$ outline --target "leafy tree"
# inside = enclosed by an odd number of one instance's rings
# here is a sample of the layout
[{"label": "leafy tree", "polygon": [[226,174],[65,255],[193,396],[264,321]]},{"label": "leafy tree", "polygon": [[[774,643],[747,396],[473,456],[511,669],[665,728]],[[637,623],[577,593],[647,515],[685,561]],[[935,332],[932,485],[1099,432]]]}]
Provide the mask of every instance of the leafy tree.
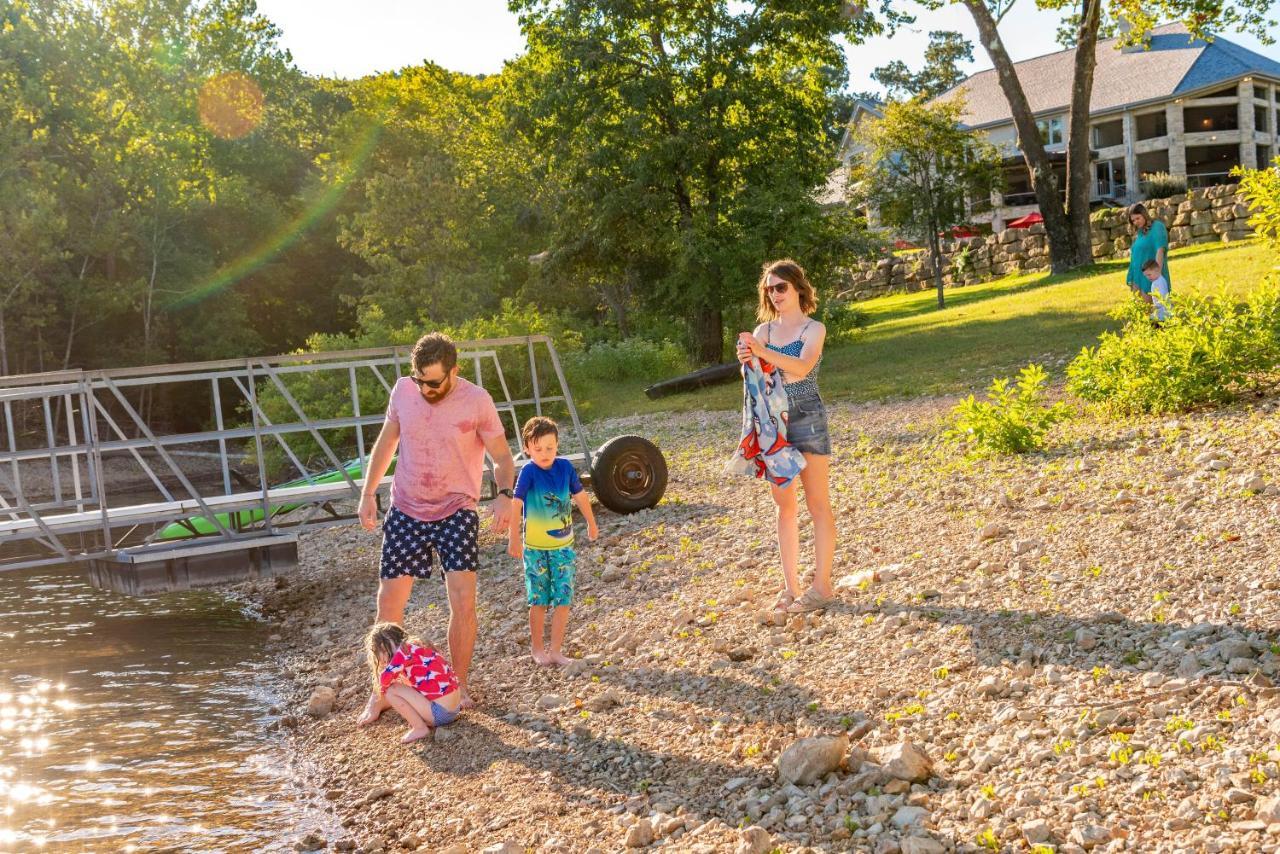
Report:
[{"label": "leafy tree", "polygon": [[878,204],[882,221],[924,242],[928,249],[937,295],[938,308],[944,307],[940,233],[966,221],[966,200],[986,197],[998,182],[998,157],[993,147],[958,126],[964,103],[955,99],[932,104],[919,100],[888,103],[881,120],[861,123],[858,133],[865,153],[853,172],[855,191],[863,203]]},{"label": "leafy tree", "polygon": [[571,274],[580,280],[622,282],[622,297],[639,289],[643,300],[687,319],[692,354],[701,362],[720,361],[725,347],[725,308],[753,299],[752,284],[764,259],[785,254],[803,259],[819,280],[854,249],[847,219],[827,215],[815,198],[830,169],[831,148],[825,135],[828,120],[844,59],[834,37],[844,34],[857,39],[882,26],[869,17],[844,18],[840,3],[641,0],[513,0],[529,44],[519,125],[545,158],[559,196],[546,275]]},{"label": "leafy tree", "polygon": [[1249,222],[1259,237],[1265,240],[1280,253],[1280,155],[1272,163],[1253,170],[1237,169],[1234,173],[1240,177],[1240,192],[1247,199],[1251,209]]},{"label": "leafy tree", "polygon": [[[358,261],[336,245],[333,216],[312,203],[326,196],[326,166],[344,156],[329,129],[344,106],[325,83],[305,80],[276,44],[279,32],[257,14],[253,0],[7,0],[0,4],[0,212],[5,231],[0,246],[0,369],[21,371],[211,357],[292,348],[314,331],[344,328],[352,315],[340,303]],[[242,81],[239,94],[256,97],[226,99],[229,79]],[[224,109],[209,113],[210,93]]]},{"label": "leafy tree", "polygon": [[1195,38],[1211,38],[1216,33],[1231,30],[1251,32],[1271,44],[1277,23],[1269,17],[1275,0],[1235,0],[1218,3],[1187,0],[1035,0],[1037,7],[1062,12],[1064,23],[1059,40],[1077,47],[1072,77],[1068,123],[1066,204],[1041,139],[1025,92],[998,27],[1017,0],[919,0],[926,8],[937,9],[957,1],[970,12],[1008,102],[1050,244],[1050,263],[1056,273],[1091,262],[1089,208],[1093,179],[1089,146],[1089,112],[1099,37],[1117,20],[1128,20],[1133,28],[1117,45],[1140,43],[1157,21],[1182,21]]},{"label": "leafy tree", "polygon": [[871,77],[886,89],[891,99],[901,99],[913,97],[930,98],[940,95],[965,79],[966,73],[959,68],[960,63],[973,61],[973,48],[971,43],[958,32],[950,31],[931,31],[929,35],[929,43],[924,55],[925,65],[919,72],[912,72],[904,61],[896,60],[875,69]]}]

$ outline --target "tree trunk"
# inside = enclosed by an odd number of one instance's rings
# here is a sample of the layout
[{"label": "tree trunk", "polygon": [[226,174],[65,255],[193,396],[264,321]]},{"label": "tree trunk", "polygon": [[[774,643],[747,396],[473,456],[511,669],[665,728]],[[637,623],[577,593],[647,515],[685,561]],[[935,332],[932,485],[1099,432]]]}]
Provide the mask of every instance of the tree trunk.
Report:
[{"label": "tree trunk", "polygon": [[995,67],[1001,87],[1009,104],[1019,138],[1020,145],[1049,239],[1051,269],[1057,274],[1081,265],[1081,256],[1067,218],[1058,183],[1040,138],[1034,117],[1011,60],[1003,45],[995,20],[983,0],[962,0],[975,20],[982,43]]},{"label": "tree trunk", "polygon": [[7,351],[6,324],[4,304],[0,301],[0,375],[10,375]]},{"label": "tree trunk", "polygon": [[945,307],[944,288],[942,269],[942,256],[939,237],[937,228],[930,228],[929,250],[933,269],[933,275],[937,296],[937,306],[940,310]]},{"label": "tree trunk", "polygon": [[694,355],[699,364],[718,364],[723,358],[723,320],[721,308],[713,302],[705,302],[697,308],[693,319]]},{"label": "tree trunk", "polygon": [[1102,0],[1083,0],[1083,7],[1076,42],[1076,50],[1067,144],[1067,211],[1080,264],[1090,263],[1092,259],[1092,239],[1089,214],[1093,183],[1090,141],[1089,107],[1096,65],[1096,46],[1100,24]]}]

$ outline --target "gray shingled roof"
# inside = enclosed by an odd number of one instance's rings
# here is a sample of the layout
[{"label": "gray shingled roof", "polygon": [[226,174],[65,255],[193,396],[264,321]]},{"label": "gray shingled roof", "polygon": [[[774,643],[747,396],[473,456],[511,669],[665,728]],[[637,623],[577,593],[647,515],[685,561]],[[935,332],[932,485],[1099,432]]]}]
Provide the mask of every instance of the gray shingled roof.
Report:
[{"label": "gray shingled roof", "polygon": [[[1090,110],[1094,114],[1201,88],[1249,74],[1260,74],[1280,79],[1280,63],[1218,37],[1211,43],[1190,39],[1184,25],[1175,23],[1153,29],[1148,50],[1124,53],[1115,48],[1115,38],[1098,42],[1097,61]],[[1068,108],[1075,57],[1075,48],[1019,62],[1014,65],[1034,114]],[[1007,121],[1012,117],[994,69],[975,74],[939,97],[941,101],[963,91],[968,106],[961,121],[972,127]]]}]

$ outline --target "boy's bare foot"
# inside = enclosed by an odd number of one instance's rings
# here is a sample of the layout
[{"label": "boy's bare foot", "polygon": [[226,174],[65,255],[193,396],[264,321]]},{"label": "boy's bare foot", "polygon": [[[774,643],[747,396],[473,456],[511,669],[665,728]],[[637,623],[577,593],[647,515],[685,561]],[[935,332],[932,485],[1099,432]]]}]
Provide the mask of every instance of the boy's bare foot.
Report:
[{"label": "boy's bare foot", "polygon": [[375,695],[371,695],[360,715],[357,720],[357,726],[360,727],[366,726],[376,721],[385,707],[381,698]]},{"label": "boy's bare foot", "polygon": [[552,663],[552,657],[544,650],[538,649],[532,651],[532,657],[536,664],[543,667],[548,666]]},{"label": "boy's bare foot", "polygon": [[428,726],[423,726],[419,727],[414,727],[405,732],[400,741],[405,744],[409,744],[431,736],[432,732],[432,728]]},{"label": "boy's bare foot", "polygon": [[572,660],[559,651],[553,651],[549,657],[550,663],[558,667],[568,665]]},{"label": "boy's bare foot", "polygon": [[475,708],[476,702],[473,700],[468,691],[464,689],[460,703],[460,709],[470,709]]}]

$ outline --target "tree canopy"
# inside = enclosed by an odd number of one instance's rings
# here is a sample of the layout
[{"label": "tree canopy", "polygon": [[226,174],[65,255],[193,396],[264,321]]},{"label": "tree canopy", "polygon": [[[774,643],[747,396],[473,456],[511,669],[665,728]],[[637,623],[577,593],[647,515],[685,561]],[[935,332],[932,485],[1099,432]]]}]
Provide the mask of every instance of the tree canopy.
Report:
[{"label": "tree canopy", "polygon": [[840,37],[858,40],[902,16],[883,0],[876,16],[848,15],[841,2],[675,0],[515,1],[530,49],[497,75],[471,77],[427,64],[349,82],[300,74],[253,0],[0,0],[0,372],[20,372],[237,356],[302,347],[313,334],[402,336],[431,325],[453,326],[531,305],[581,329],[588,340],[637,334],[677,340],[703,360],[720,359],[726,335],[748,320],[760,263],[784,253],[802,259],[820,282],[866,244],[847,210],[822,203],[850,96]]},{"label": "tree canopy", "polygon": [[881,119],[860,124],[857,134],[864,153],[851,178],[859,203],[878,206],[882,222],[926,244],[933,269],[939,309],[944,303],[939,234],[968,221],[967,202],[987,197],[999,180],[999,158],[994,148],[960,126],[964,101],[956,99],[931,104],[921,99],[887,103]]},{"label": "tree canopy", "polygon": [[846,67],[836,36],[857,35],[875,22],[847,19],[838,3],[612,0],[607,2],[515,0],[530,48],[519,70],[528,97],[517,100],[518,126],[547,158],[555,186],[552,234],[545,274],[591,281],[623,329],[634,310],[669,312],[688,319],[693,352],[700,361],[718,361],[724,353],[727,309],[749,302],[761,262],[783,254],[800,257],[819,274],[850,258],[856,232],[841,211],[824,210],[817,195],[835,161],[825,126]]}]

